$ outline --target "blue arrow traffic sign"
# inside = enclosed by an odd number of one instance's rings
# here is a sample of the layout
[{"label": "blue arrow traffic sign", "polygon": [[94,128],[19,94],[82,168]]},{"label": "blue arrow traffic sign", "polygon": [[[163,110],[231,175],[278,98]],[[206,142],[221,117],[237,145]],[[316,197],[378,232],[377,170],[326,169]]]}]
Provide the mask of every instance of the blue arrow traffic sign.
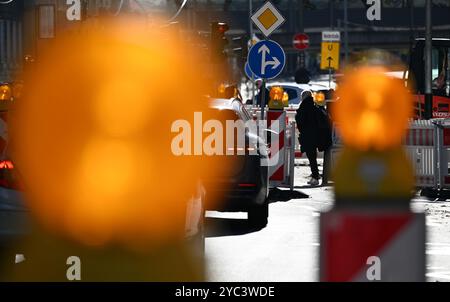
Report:
[{"label": "blue arrow traffic sign", "polygon": [[262,40],[252,46],[249,52],[248,57],[248,64],[252,72],[258,77],[266,79],[270,79],[274,78],[279,75],[282,71],[285,65],[285,54],[282,48],[279,44],[274,41],[270,40]]},{"label": "blue arrow traffic sign", "polygon": [[246,62],[244,70],[246,75],[249,79],[254,81],[255,80],[259,79],[260,78],[256,76],[252,71],[249,66],[248,62]]}]

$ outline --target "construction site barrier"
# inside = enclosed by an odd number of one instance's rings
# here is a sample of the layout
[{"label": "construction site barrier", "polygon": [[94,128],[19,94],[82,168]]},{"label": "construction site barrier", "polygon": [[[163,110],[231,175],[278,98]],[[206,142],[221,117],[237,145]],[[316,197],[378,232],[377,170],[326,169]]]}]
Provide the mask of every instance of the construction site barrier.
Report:
[{"label": "construction site barrier", "polygon": [[438,153],[437,155],[438,144],[437,129],[433,120],[415,120],[410,123],[404,141],[404,145],[407,153],[412,163],[415,173],[416,188],[438,188]]},{"label": "construction site barrier", "polygon": [[[403,141],[404,148],[413,166],[415,174],[415,184],[417,188],[424,189],[424,188],[437,190],[450,188],[450,171],[449,167],[450,159],[450,119],[433,119],[431,120],[413,120],[410,123]],[[331,151],[331,167],[333,168],[338,158],[343,145],[340,139],[338,125],[333,125],[333,145]]]},{"label": "construction site barrier", "polygon": [[[277,145],[271,142],[270,147],[270,157],[272,158],[277,155],[278,161],[269,166],[269,185],[271,188],[280,187],[287,187],[293,190],[294,182],[295,153],[296,129],[295,122],[286,123],[286,112],[282,110],[268,110],[267,115],[267,126],[269,130],[274,121],[279,121],[279,132],[275,135],[272,134],[272,139],[276,139],[278,141]],[[277,149],[272,147],[277,146]]]},{"label": "construction site barrier", "polygon": [[436,149],[438,160],[437,167],[439,171],[439,175],[438,180],[440,189],[450,189],[450,172],[449,167],[450,159],[449,155],[450,149],[450,119],[444,119],[442,120],[436,120],[434,123],[437,132],[438,146],[437,151]]},{"label": "construction site barrier", "polygon": [[[302,157],[301,147],[297,138],[299,137],[299,132],[297,128],[298,127],[295,127],[294,132],[294,154],[295,158],[299,158]],[[287,109],[283,111],[287,112],[286,113],[285,120],[286,118],[286,125],[287,125],[293,122],[295,123],[295,120],[296,110]],[[250,105],[246,105],[246,109],[256,118],[254,119],[260,120],[261,112],[261,111],[260,107],[254,107]]]}]

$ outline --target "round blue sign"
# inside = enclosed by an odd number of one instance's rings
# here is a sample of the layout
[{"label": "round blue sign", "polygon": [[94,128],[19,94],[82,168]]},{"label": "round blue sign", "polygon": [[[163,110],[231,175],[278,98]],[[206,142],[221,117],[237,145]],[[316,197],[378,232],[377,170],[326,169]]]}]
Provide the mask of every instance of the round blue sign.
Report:
[{"label": "round blue sign", "polygon": [[279,75],[282,71],[285,65],[285,54],[281,46],[277,42],[270,40],[262,40],[253,45],[250,50],[248,56],[248,64],[250,69],[256,77],[267,79],[272,79]]},{"label": "round blue sign", "polygon": [[256,80],[260,78],[256,76],[252,71],[249,66],[248,61],[247,63],[246,61],[244,70],[247,77],[251,80],[255,81]]}]

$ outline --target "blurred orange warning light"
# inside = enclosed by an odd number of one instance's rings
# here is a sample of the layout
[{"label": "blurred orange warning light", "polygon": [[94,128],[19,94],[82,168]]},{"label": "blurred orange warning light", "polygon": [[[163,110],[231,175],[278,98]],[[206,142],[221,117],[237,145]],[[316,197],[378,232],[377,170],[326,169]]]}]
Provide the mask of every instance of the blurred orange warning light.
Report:
[{"label": "blurred orange warning light", "polygon": [[20,102],[16,103],[11,126],[11,136],[14,143],[14,159],[29,189],[28,203],[35,217],[48,228],[90,245],[102,245],[108,243],[145,243],[162,241],[175,236],[184,236],[186,204],[195,192],[199,179],[212,174],[223,164],[204,160],[199,156],[175,156],[171,151],[172,134],[170,125],[181,118],[193,124],[194,113],[208,110],[202,97],[209,87],[204,78],[194,46],[186,45],[181,52],[177,39],[155,28],[145,30],[128,22],[107,24],[99,29],[92,29],[87,34],[59,37],[48,51],[42,54],[25,80],[27,87]]},{"label": "blurred orange warning light", "polygon": [[384,150],[399,146],[408,124],[408,119],[412,117],[413,107],[412,96],[401,81],[390,77],[385,73],[389,70],[379,66],[364,66],[348,72],[344,77],[342,83],[335,92],[338,100],[333,108],[333,115],[343,139],[344,143],[359,150],[365,151],[370,150]]}]

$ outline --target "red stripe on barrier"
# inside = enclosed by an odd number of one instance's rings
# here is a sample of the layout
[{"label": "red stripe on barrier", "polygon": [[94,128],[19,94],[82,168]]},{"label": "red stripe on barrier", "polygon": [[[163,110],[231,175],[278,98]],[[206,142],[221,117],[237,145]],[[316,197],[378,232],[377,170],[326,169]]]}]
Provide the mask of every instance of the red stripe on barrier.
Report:
[{"label": "red stripe on barrier", "polygon": [[411,131],[409,128],[408,131],[407,130],[405,141],[406,145],[411,145]]},{"label": "red stripe on barrier", "polygon": [[283,181],[284,169],[284,165],[281,166],[274,172],[270,178],[270,180],[281,181]]},{"label": "red stripe on barrier", "polygon": [[443,142],[444,146],[446,146],[450,145],[450,128],[444,128],[443,131]]},{"label": "red stripe on barrier", "polygon": [[[268,128],[270,128],[272,124],[272,122],[278,120],[279,118],[283,113],[283,111],[268,111],[267,116],[268,122],[267,120],[268,126],[267,124]],[[282,126],[280,122],[280,124],[280,129]]]},{"label": "red stripe on barrier", "polygon": [[[434,144],[434,130],[432,129],[409,129],[407,132],[406,137],[404,141],[407,146],[433,146]],[[450,142],[450,134],[449,136],[449,144]]]},{"label": "red stripe on barrier", "polygon": [[414,216],[408,213],[402,214],[366,215],[352,213],[346,214],[332,212],[321,215],[321,245],[322,265],[321,269],[323,273],[320,281],[352,281],[358,274],[358,273],[367,269],[367,258],[374,255],[379,255],[391,245],[398,234],[402,232]]},{"label": "red stripe on barrier", "polygon": [[450,176],[445,176],[444,179],[444,183],[446,184],[450,184]]}]

